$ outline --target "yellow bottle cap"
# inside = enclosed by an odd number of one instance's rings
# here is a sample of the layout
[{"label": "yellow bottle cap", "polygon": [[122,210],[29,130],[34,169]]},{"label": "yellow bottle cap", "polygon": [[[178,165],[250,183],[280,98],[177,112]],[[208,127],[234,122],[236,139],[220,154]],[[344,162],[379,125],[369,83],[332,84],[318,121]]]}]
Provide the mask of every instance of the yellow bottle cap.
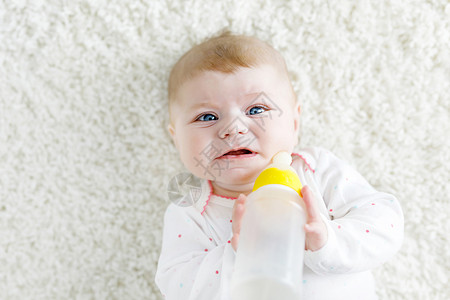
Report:
[{"label": "yellow bottle cap", "polygon": [[290,154],[284,151],[276,154],[272,159],[272,164],[268,166],[265,170],[263,170],[257,178],[254,185],[253,190],[254,191],[263,186],[271,184],[279,184],[287,186],[291,188],[297,192],[301,196],[302,185],[298,176],[294,169],[289,165],[293,162]]}]

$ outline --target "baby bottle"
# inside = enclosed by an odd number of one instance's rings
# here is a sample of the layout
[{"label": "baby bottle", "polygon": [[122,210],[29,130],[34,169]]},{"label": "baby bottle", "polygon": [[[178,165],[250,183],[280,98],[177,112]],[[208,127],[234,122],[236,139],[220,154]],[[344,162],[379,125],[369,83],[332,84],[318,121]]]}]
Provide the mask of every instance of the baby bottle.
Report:
[{"label": "baby bottle", "polygon": [[301,184],[296,172],[290,165],[292,161],[291,155],[286,152],[280,152],[273,157],[272,162],[258,177],[255,182],[252,193],[249,194],[246,203],[246,210],[243,217],[233,276],[231,283],[231,294],[233,300],[268,300],[278,299],[289,300],[293,299],[298,300],[301,296],[303,261],[305,241],[304,225],[306,221],[306,215],[303,201],[300,196]]}]

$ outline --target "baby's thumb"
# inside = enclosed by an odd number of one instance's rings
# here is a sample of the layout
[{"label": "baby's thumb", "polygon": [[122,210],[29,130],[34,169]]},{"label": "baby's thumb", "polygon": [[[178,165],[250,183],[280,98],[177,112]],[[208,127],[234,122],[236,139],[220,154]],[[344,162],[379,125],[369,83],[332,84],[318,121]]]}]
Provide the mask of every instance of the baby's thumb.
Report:
[{"label": "baby's thumb", "polygon": [[316,200],[312,191],[308,186],[304,186],[301,191],[306,208],[306,210],[308,217],[308,221],[310,222],[319,218],[320,218],[319,210],[317,206]]},{"label": "baby's thumb", "polygon": [[242,205],[245,204],[246,198],[247,197],[243,194],[241,194],[237,197],[233,206],[233,210],[235,210],[238,205]]},{"label": "baby's thumb", "polygon": [[240,229],[240,223],[245,210],[245,206],[246,196],[242,194],[240,194],[238,198],[235,201],[233,209],[232,218],[233,225],[233,229],[238,232]]}]

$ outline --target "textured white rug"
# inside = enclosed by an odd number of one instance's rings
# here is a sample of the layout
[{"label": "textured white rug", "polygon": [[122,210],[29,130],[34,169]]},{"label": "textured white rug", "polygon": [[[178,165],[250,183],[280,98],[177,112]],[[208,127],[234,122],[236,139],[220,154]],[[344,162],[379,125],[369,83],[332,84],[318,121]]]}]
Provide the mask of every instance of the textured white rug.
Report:
[{"label": "textured white rug", "polygon": [[167,202],[166,186],[170,178],[183,170],[165,129],[167,122],[167,79],[170,68],[182,53],[196,43],[226,27],[237,33],[250,34],[271,42],[286,58],[298,96],[303,104],[303,128],[301,144],[328,148],[352,164],[377,188],[397,195],[403,206],[406,220],[404,246],[396,258],[375,271],[380,299],[450,299],[448,280],[450,265],[449,181],[450,177],[450,3],[446,0],[384,1],[152,1],[11,1],[0,1],[0,299],[163,299],[153,281],[161,243],[162,218]]}]

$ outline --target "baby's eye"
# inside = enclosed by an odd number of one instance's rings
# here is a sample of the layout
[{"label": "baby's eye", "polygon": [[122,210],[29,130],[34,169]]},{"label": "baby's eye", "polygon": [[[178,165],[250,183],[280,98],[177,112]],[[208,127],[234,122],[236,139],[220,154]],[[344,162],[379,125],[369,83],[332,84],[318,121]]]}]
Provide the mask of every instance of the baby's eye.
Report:
[{"label": "baby's eye", "polygon": [[209,121],[218,120],[218,119],[215,115],[208,113],[207,114],[203,114],[196,118],[196,121]]},{"label": "baby's eye", "polygon": [[253,107],[248,110],[248,115],[253,115],[260,114],[264,112],[270,110],[266,107],[262,106],[255,106]]}]

